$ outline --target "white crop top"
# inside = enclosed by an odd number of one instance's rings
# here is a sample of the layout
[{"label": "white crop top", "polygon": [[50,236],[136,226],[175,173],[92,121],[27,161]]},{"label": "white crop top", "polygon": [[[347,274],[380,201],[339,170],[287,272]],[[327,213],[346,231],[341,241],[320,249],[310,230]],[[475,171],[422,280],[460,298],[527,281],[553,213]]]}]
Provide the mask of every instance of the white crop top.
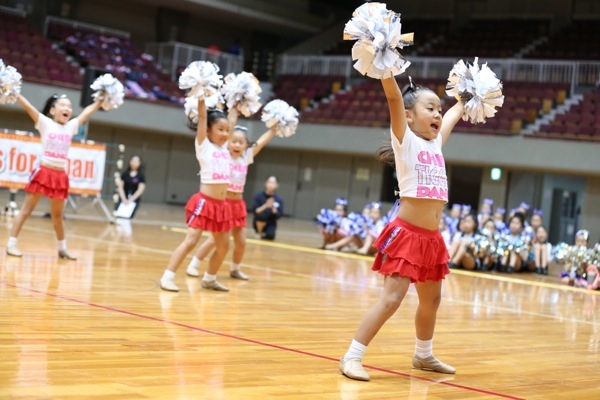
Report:
[{"label": "white crop top", "polygon": [[58,123],[44,115],[40,113],[35,128],[39,131],[41,139],[42,147],[41,163],[56,169],[65,169],[72,137],[77,134],[79,126],[79,122],[78,118],[72,119],[63,125]]},{"label": "white crop top", "polygon": [[401,144],[391,130],[392,147],[394,152],[398,184],[401,197],[422,198],[448,201],[448,189],[445,162],[441,149],[442,137],[439,133],[437,138],[429,141],[416,136],[407,125],[402,144]]},{"label": "white crop top", "polygon": [[228,191],[238,193],[243,193],[248,171],[248,166],[254,162],[253,155],[253,148],[249,148],[239,157],[231,159],[231,176],[230,183],[227,189]]},{"label": "white crop top", "polygon": [[206,138],[200,144],[195,139],[196,155],[200,165],[200,169],[201,183],[206,184],[217,184],[230,183],[231,168],[230,167],[231,158],[226,144],[220,147],[216,145]]}]

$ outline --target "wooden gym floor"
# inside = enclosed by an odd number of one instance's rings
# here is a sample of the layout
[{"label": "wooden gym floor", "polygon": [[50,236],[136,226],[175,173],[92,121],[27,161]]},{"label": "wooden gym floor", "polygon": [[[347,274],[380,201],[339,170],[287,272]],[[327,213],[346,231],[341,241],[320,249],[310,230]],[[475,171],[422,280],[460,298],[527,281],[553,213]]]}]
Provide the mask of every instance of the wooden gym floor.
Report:
[{"label": "wooden gym floor", "polygon": [[183,238],[183,207],[142,205],[139,218],[132,223],[107,224],[92,210],[68,215],[66,223],[69,249],[80,258],[74,262],[57,260],[54,234],[50,221],[37,215],[27,221],[20,237],[20,248],[26,254],[21,260],[3,254],[11,218],[0,217],[1,268],[0,273],[0,399],[267,399],[271,398],[310,399],[587,399],[600,398],[599,357],[600,335],[600,293],[563,286],[555,276],[542,277],[526,274],[486,274],[455,270],[446,278],[434,344],[435,355],[458,369],[455,377],[410,369],[414,345],[413,315],[418,300],[412,287],[397,315],[390,319],[370,345],[364,360],[372,377],[371,382],[354,382],[338,374],[338,358],[344,354],[363,314],[377,300],[383,280],[370,270],[371,258],[317,250],[320,241],[314,224],[308,221],[283,220],[276,243],[249,240],[243,269],[252,277],[249,282],[229,280],[225,263],[219,280],[232,288],[229,294],[204,290],[197,279],[186,277],[184,264],[175,279],[182,290],[174,294],[160,290],[157,284],[170,254]]}]

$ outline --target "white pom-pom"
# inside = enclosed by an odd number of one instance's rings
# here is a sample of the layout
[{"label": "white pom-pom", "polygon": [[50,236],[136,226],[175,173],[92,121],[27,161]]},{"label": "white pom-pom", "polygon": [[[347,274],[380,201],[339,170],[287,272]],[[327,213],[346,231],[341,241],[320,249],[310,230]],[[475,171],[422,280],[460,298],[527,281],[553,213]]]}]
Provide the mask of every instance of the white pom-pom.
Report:
[{"label": "white pom-pom", "polygon": [[413,33],[401,34],[400,14],[386,9],[386,3],[364,3],[353,12],[353,18],[345,25],[343,40],[357,40],[352,49],[352,57],[356,62],[353,67],[362,74],[374,78],[380,79],[398,75],[404,72],[410,63],[403,58],[397,49],[413,44]]},{"label": "white pom-pom", "polygon": [[221,92],[229,109],[236,108],[244,117],[249,117],[256,113],[261,106],[259,93],[263,92],[259,85],[259,80],[252,74],[247,72],[243,72],[237,75],[230,73],[224,79],[224,83]]},{"label": "white pom-pom", "polygon": [[294,134],[298,125],[298,111],[287,103],[285,101],[277,99],[270,102],[263,108],[261,119],[269,129],[275,129],[278,136],[283,137],[288,137]]},{"label": "white pom-pom", "polygon": [[195,125],[198,123],[198,99],[195,97],[187,97],[185,101],[184,107],[185,113],[189,121]]},{"label": "white pom-pom", "polygon": [[125,93],[122,83],[111,74],[105,74],[98,77],[90,86],[95,91],[92,95],[94,101],[102,100],[101,106],[103,110],[108,111],[117,108],[122,105]]},{"label": "white pom-pom", "polygon": [[22,76],[13,66],[5,66],[1,58],[0,60],[0,104],[12,104],[16,103],[18,94],[21,92]]},{"label": "white pom-pom", "polygon": [[[185,90],[189,90],[187,94],[188,97],[204,98],[206,100],[212,98],[216,95],[220,96],[219,89],[222,84],[222,76],[218,74],[220,68],[214,63],[206,61],[195,61],[190,64],[182,73],[179,79],[179,88]],[[207,107],[210,107],[207,100]]]},{"label": "white pom-pom", "polygon": [[485,64],[479,67],[477,58],[476,57],[472,65],[465,64],[463,60],[458,61],[450,72],[446,89],[446,93],[450,96],[454,97],[458,100],[465,100],[465,113],[462,120],[469,120],[473,123],[485,123],[486,118],[492,118],[497,112],[496,107],[500,107],[503,105],[504,97],[502,93],[503,86],[501,81],[497,78],[495,73]]}]

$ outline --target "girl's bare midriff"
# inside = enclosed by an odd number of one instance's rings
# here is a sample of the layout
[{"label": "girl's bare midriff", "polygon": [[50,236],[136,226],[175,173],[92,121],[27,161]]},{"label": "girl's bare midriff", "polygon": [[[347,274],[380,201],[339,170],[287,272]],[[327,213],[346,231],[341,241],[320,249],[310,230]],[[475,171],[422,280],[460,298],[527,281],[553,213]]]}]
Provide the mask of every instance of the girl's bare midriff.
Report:
[{"label": "girl's bare midriff", "polygon": [[227,191],[226,195],[227,199],[234,200],[242,200],[243,198],[243,194],[244,193]]},{"label": "girl's bare midriff", "polygon": [[201,187],[200,192],[205,195],[214,199],[219,200],[224,200],[226,197],[228,183],[221,184],[202,184]]},{"label": "girl's bare midriff", "polygon": [[65,171],[65,169],[63,168],[58,168],[54,166],[48,165],[42,162],[41,161],[40,165],[53,170],[60,171]]},{"label": "girl's bare midriff", "polygon": [[397,216],[410,224],[424,229],[433,230],[438,230],[440,218],[442,217],[445,202],[440,200],[424,199],[404,197],[400,200],[400,205]]}]

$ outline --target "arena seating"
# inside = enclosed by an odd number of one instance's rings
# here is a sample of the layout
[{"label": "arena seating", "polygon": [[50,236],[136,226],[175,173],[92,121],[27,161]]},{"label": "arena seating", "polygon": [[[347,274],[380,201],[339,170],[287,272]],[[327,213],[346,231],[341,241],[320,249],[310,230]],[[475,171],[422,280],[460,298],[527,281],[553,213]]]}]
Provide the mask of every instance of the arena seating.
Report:
[{"label": "arena seating", "polygon": [[164,100],[169,102],[180,103],[183,95],[182,91],[178,88],[177,83],[172,81],[171,77],[161,71],[157,63],[148,55],[139,50],[135,44],[128,39],[114,35],[103,34],[79,28],[74,28],[59,24],[50,24],[48,30],[48,37],[58,42],[63,49],[84,67],[90,66],[104,68],[108,70],[126,85],[128,97],[155,100]]},{"label": "arena seating", "polygon": [[585,94],[581,103],[572,105],[565,113],[558,113],[551,123],[540,126],[539,132],[534,133],[533,137],[579,140],[600,141],[600,86],[593,91]]},{"label": "arena seating", "polygon": [[467,25],[456,32],[448,35],[442,40],[438,42],[420,54],[421,56],[455,57],[512,57],[523,48],[549,32],[549,20],[526,20],[522,19],[512,20],[471,20]]},{"label": "arena seating", "polygon": [[600,23],[596,20],[590,20],[588,21],[575,21],[550,37],[547,41],[537,47],[530,53],[526,55],[526,58],[541,59],[560,59],[583,60],[600,60],[600,47],[598,44],[600,41]]},{"label": "arena seating", "polygon": [[39,31],[29,26],[24,18],[0,12],[0,56],[6,64],[11,65],[18,70],[26,81],[42,83],[75,88],[79,88],[82,82],[82,76],[79,65],[68,61],[66,53],[55,49],[50,41],[44,38]]},{"label": "arena seating", "polygon": [[304,110],[313,102],[318,101],[329,96],[333,93],[336,93],[343,87],[345,79],[343,77],[335,76],[296,75],[295,75],[286,75],[280,77],[275,83],[273,89],[276,94],[276,98],[281,99],[300,110]]},{"label": "arena seating", "polygon": [[[475,125],[462,121],[457,125],[462,132],[470,132],[500,134],[519,134],[522,128],[527,124],[533,123],[541,115],[550,112],[553,107],[564,102],[567,97],[568,85],[526,82],[509,82],[504,85],[505,102],[503,107],[499,109],[498,118],[489,119],[485,124]],[[379,82],[374,80],[367,80],[355,86],[350,90],[336,94],[318,104],[316,108],[304,111],[301,118],[303,122],[360,126],[382,127],[389,125],[389,114],[384,93]],[[419,84],[431,88],[443,99],[448,98],[445,94],[445,80],[433,80],[419,80]],[[444,112],[455,102],[451,100],[443,103]],[[398,85],[403,86],[407,83],[405,77],[401,77]]]}]

